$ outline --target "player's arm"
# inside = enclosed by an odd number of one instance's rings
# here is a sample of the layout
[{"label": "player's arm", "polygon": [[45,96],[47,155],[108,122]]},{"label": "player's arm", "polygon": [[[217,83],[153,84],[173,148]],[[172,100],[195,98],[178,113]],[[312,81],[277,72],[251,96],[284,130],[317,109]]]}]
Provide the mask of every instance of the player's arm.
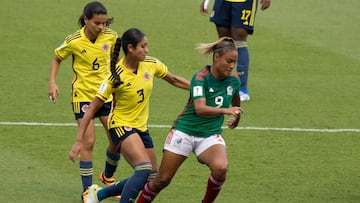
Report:
[{"label": "player's arm", "polygon": [[196,114],[200,116],[217,116],[226,114],[227,115],[231,115],[238,116],[241,112],[242,114],[242,109],[238,106],[234,106],[227,108],[218,107],[208,106],[206,103],[206,99],[204,98],[198,98],[194,100],[194,106]]},{"label": "player's arm", "polygon": [[90,108],[87,110],[78,127],[78,130],[75,142],[70,152],[69,153],[69,157],[71,161],[75,162],[76,157],[79,155],[81,148],[81,146],[84,135],[89,123],[94,116],[97,111],[103,106],[104,103],[105,102],[97,97],[95,97],[91,103]]},{"label": "player's arm", "polygon": [[261,9],[264,10],[270,7],[270,0],[262,0],[260,1],[261,7]]},{"label": "player's arm", "polygon": [[227,120],[228,124],[228,126],[231,130],[232,129],[238,126],[241,116],[241,113],[243,113],[243,109],[240,106],[241,103],[239,94],[236,94],[232,99],[232,106],[235,107],[239,107],[240,109],[239,114],[236,114],[232,117]]},{"label": "player's arm", "polygon": [[175,75],[169,72],[167,72],[167,73],[163,79],[169,83],[179,88],[186,89],[184,90],[189,90],[190,85],[190,81],[180,76]]},{"label": "player's arm", "polygon": [[200,6],[200,12],[202,15],[206,15],[208,12],[208,10],[209,0],[203,0]]},{"label": "player's arm", "polygon": [[49,93],[48,91],[49,98],[52,103],[56,103],[56,98],[59,93],[59,91],[58,87],[56,83],[56,76],[58,71],[60,67],[61,60],[56,56],[55,56],[52,61],[51,65],[49,81]]}]

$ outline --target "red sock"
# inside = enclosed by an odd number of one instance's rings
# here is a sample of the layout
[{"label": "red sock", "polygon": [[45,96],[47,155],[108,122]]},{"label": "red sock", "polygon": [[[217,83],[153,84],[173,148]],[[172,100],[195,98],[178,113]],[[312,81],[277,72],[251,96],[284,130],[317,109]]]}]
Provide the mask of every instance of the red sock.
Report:
[{"label": "red sock", "polygon": [[149,182],[147,182],[142,191],[137,201],[137,203],[151,203],[157,195],[159,193],[156,193],[152,191],[151,190],[149,184]]},{"label": "red sock", "polygon": [[225,180],[217,180],[211,175],[210,174],[208,181],[206,193],[203,200],[203,203],[213,203],[221,189],[222,185],[224,184]]}]

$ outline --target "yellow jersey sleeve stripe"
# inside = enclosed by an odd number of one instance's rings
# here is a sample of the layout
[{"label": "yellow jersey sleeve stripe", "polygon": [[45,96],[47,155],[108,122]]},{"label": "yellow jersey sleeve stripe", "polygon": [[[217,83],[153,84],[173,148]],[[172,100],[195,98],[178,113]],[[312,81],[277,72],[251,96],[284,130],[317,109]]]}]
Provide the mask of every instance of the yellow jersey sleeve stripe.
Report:
[{"label": "yellow jersey sleeve stripe", "polygon": [[146,56],[144,60],[144,62],[157,63],[158,61],[156,58],[148,56]]},{"label": "yellow jersey sleeve stripe", "polygon": [[66,37],[65,40],[66,43],[70,43],[72,40],[77,39],[81,37],[80,30]]}]

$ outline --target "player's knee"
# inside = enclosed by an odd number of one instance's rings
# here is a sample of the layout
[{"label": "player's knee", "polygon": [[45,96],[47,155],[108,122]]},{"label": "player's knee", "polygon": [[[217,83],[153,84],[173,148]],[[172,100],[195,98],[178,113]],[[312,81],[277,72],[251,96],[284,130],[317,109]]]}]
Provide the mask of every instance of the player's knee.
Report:
[{"label": "player's knee", "polygon": [[225,163],[221,163],[214,165],[211,169],[211,171],[215,178],[216,178],[216,177],[220,179],[221,178],[225,177],[227,173],[228,169],[228,165]]},{"label": "player's knee", "polygon": [[93,140],[87,140],[83,142],[82,145],[82,150],[91,151],[93,151],[95,143],[95,141]]}]

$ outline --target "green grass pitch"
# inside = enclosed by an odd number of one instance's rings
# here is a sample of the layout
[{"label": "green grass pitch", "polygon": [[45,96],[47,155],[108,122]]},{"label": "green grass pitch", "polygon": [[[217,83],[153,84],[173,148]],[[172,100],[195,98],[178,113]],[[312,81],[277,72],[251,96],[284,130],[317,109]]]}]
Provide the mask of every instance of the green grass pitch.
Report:
[{"label": "green grass pitch", "polygon": [[[358,12],[360,1],[352,0],[341,2],[333,0],[326,1],[312,0],[297,1],[293,0],[281,1],[273,0],[270,8],[265,11],[258,10],[254,35],[248,38],[251,62],[250,66],[249,87],[252,101],[241,104],[245,110],[239,128],[235,130],[224,129],[230,163],[227,181],[217,199],[216,203],[325,202],[343,203],[360,202],[360,107],[360,76],[359,72],[360,56],[360,16]],[[70,126],[38,125],[43,124],[63,124],[74,123],[70,102],[70,91],[72,72],[69,59],[62,64],[57,80],[60,90],[60,97],[55,105],[50,103],[47,96],[49,71],[54,49],[60,44],[67,35],[78,29],[77,21],[87,1],[55,1],[35,0],[30,2],[16,1],[5,1],[0,8],[0,62],[0,94],[0,175],[1,181],[0,202],[26,202],[42,203],[57,202],[80,203],[81,186],[77,162],[73,165],[68,158],[68,153],[75,139],[76,127]],[[137,27],[147,34],[149,41],[149,55],[157,57],[167,65],[172,73],[181,75],[189,79],[196,70],[209,63],[210,59],[199,56],[194,49],[196,43],[214,41],[217,37],[214,25],[209,22],[209,16],[201,16],[199,12],[200,0],[169,1],[153,0],[102,1],[116,22],[110,26],[120,34],[130,27]],[[169,127],[158,127],[170,125],[187,100],[188,92],[168,86],[163,80],[156,80],[152,97],[149,123],[160,163],[163,142]],[[208,173],[207,167],[199,164],[192,154],[179,170],[169,187],[160,193],[155,202],[164,203],[185,203],[200,202],[205,190]],[[107,140],[102,128],[98,126],[94,158],[94,183],[101,184],[96,177],[103,168]],[[133,171],[123,159],[115,175],[119,179],[129,176]],[[102,202],[115,202],[112,198]]]}]

